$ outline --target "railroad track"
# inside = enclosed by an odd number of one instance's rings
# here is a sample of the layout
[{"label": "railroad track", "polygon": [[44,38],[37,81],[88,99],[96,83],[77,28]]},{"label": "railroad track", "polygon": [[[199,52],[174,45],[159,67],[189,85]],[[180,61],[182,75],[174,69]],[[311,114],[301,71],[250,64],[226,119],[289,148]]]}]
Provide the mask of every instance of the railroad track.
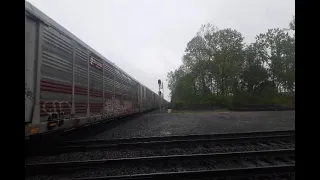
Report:
[{"label": "railroad track", "polygon": [[[139,174],[143,172],[149,172],[143,176],[150,178],[150,173],[155,173],[155,169],[162,172],[174,172],[181,171],[187,173],[183,171],[192,172],[199,171],[207,173],[210,171],[215,174],[223,175],[223,173],[218,171],[229,172],[232,170],[238,173],[242,169],[245,171],[250,171],[248,169],[256,169],[251,171],[255,173],[255,170],[260,170],[264,168],[269,169],[269,173],[271,172],[270,168],[276,173],[283,172],[282,168],[286,167],[286,170],[294,168],[295,160],[295,149],[286,149],[284,150],[254,151],[246,152],[221,153],[207,154],[181,155],[165,156],[145,157],[114,159],[93,160],[87,161],[83,161],[61,162],[26,165],[26,169],[27,175],[52,174],[65,174],[70,176],[73,178],[85,177],[89,175],[92,176],[110,175],[110,172],[114,172],[113,175],[114,175],[121,179],[129,176],[120,176],[122,172],[114,173],[116,172],[114,170],[126,168],[125,173],[132,173]],[[140,178],[143,175],[139,175]],[[108,179],[109,177],[104,177]]]},{"label": "railroad track", "polygon": [[225,178],[229,180],[243,180],[246,178],[254,177],[255,179],[259,178],[265,180],[275,180],[275,178],[280,176],[281,180],[294,180],[294,174],[293,174],[295,166],[293,165],[280,165],[278,166],[257,167],[249,168],[239,168],[225,169],[197,171],[179,172],[156,173],[146,174],[139,174],[131,175],[115,176],[93,177],[75,178],[73,179],[80,180],[104,180],[117,179],[121,180],[132,179],[156,179],[160,180],[167,179],[210,179],[210,180],[218,178]]},{"label": "railroad track", "polygon": [[[145,157],[139,157],[135,156],[128,158],[120,158],[121,156],[112,159],[101,156],[85,158],[79,161],[68,161],[64,160],[59,162],[31,163],[25,165],[27,176],[56,176],[69,178],[84,179],[155,179],[172,178],[185,179],[185,177],[191,177],[208,178],[228,176],[253,176],[261,174],[289,173],[294,173],[295,160],[294,137],[294,131],[279,131],[275,132],[262,132],[212,135],[188,136],[161,137],[143,138],[136,138],[132,140],[127,139],[106,141],[92,141],[86,145],[81,142],[60,145],[73,157],[80,155],[72,152],[77,151],[82,151],[103,150],[108,152],[111,148],[116,151],[123,152],[122,148],[128,149],[137,148],[153,148],[155,152],[147,154],[139,153]],[[187,144],[193,148],[198,149],[199,144],[211,144],[207,149],[217,148],[221,150],[227,146],[233,145],[245,147],[255,144],[261,147],[256,150],[241,148],[234,152],[220,151],[219,153],[200,150],[198,154],[187,150],[181,154],[177,153],[173,155],[157,153],[166,151],[159,151],[159,147],[166,148],[179,148],[185,150]],[[278,149],[287,144],[292,144],[282,149]]]},{"label": "railroad track", "polygon": [[238,133],[221,134],[201,135],[176,136],[158,137],[139,138],[121,139],[105,140],[83,141],[70,141],[64,142],[60,144],[52,146],[48,146],[44,149],[39,148],[37,151],[32,151],[35,153],[32,155],[55,155],[63,153],[78,152],[90,151],[94,150],[113,149],[119,149],[146,148],[151,148],[155,149],[155,147],[160,148],[164,147],[168,148],[173,145],[176,148],[184,148],[188,146],[193,145],[210,144],[216,146],[222,146],[228,144],[232,144],[241,143],[242,145],[259,142],[272,143],[278,143],[280,142],[287,143],[291,142],[295,140],[295,130],[288,130],[286,131],[270,131],[260,132]]}]

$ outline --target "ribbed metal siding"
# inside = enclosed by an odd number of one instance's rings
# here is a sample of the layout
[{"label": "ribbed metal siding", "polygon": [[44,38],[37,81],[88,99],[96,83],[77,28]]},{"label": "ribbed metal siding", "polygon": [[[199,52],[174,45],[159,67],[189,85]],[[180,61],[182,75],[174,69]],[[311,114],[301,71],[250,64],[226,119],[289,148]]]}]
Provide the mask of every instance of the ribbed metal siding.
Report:
[{"label": "ribbed metal siding", "polygon": [[109,64],[110,63],[105,62],[104,64],[103,62],[104,76],[104,99],[105,103],[104,107],[105,109],[104,111],[107,117],[113,117],[114,115],[114,104],[113,100],[114,94],[114,67]]},{"label": "ribbed metal siding", "polygon": [[105,93],[113,94],[113,80],[108,77],[105,76],[104,79],[104,87]]},{"label": "ribbed metal siding", "polygon": [[114,70],[112,66],[106,62],[105,62],[103,66],[104,66],[104,89],[106,93],[114,94],[113,93],[113,82]]},{"label": "ribbed metal siding", "polygon": [[122,76],[124,75],[119,71],[117,69],[115,72],[115,82],[116,80],[115,84],[115,88],[116,94],[122,95],[124,93],[123,78]]},{"label": "ribbed metal siding", "polygon": [[104,88],[104,112],[107,118],[108,117],[112,117],[113,115],[114,110],[113,109],[114,104],[113,103],[113,98],[112,98],[114,95],[113,89],[114,83],[113,84],[114,74],[114,70],[112,66],[109,63],[105,62],[103,64],[103,69],[104,73],[103,76],[104,84],[103,82]]},{"label": "ribbed metal siding", "polygon": [[138,99],[139,97],[138,92],[139,94],[138,88],[139,84],[135,81],[132,81],[132,87],[131,91],[133,96],[133,109],[136,111],[138,111],[139,106],[138,102],[139,104],[139,99]]},{"label": "ribbed metal siding", "polygon": [[35,76],[37,75],[37,70],[36,66],[38,62],[37,57],[39,38],[39,26],[37,22],[32,19],[28,18],[30,17],[25,16],[25,89],[25,122],[30,122],[32,119],[32,115],[37,116],[31,112],[34,110],[35,101],[36,85],[37,84],[35,80],[36,80]]},{"label": "ribbed metal siding", "polygon": [[40,96],[40,109],[41,121],[47,121],[50,113],[56,113],[61,116],[68,116],[71,112],[72,88],[72,60],[73,48],[71,39],[70,39],[51,27],[45,27],[43,34],[43,44],[41,72],[40,89],[41,89]]},{"label": "ribbed metal siding", "polygon": [[74,101],[75,107],[75,117],[82,116],[86,116],[87,112],[88,104],[88,64],[89,52],[87,49],[76,43],[75,46],[75,75],[75,97]]},{"label": "ribbed metal siding", "polygon": [[44,30],[44,35],[43,37],[44,41],[42,59],[43,59],[42,66],[42,72],[43,77],[56,78],[54,79],[61,80],[67,82],[72,83],[72,47],[71,40],[61,34],[60,34],[54,29],[50,27],[46,27]]},{"label": "ribbed metal siding", "polygon": [[76,50],[75,65],[75,84],[81,86],[85,88],[87,88],[88,80],[88,62],[89,52],[83,47],[77,44]]},{"label": "ribbed metal siding", "polygon": [[103,74],[102,67],[103,69],[102,63],[102,59],[98,58],[96,55],[92,54],[91,53],[90,58],[89,74],[90,80],[89,79],[90,94],[89,100],[90,104],[90,113],[91,115],[96,114],[101,114],[102,116],[103,108]]}]

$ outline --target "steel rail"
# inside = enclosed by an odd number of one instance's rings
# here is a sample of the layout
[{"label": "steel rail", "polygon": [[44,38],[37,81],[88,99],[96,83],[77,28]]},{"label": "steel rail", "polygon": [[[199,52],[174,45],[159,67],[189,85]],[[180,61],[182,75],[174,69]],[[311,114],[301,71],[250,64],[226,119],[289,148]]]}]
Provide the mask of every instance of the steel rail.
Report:
[{"label": "steel rail", "polygon": [[295,156],[295,149],[286,149],[282,150],[276,150],[254,151],[239,152],[219,153],[182,155],[161,156],[143,157],[132,158],[110,159],[95,160],[81,161],[57,162],[47,163],[29,164],[25,165],[26,175],[42,174],[46,174],[46,173],[50,174],[55,173],[53,174],[58,174],[62,172],[67,172],[74,171],[87,168],[107,166],[109,165],[113,166],[116,164],[123,164],[127,163],[136,165],[140,165],[144,163],[148,163],[165,162],[172,161],[176,162],[184,160],[196,160],[200,161],[232,159],[239,159],[252,157],[254,158],[271,157]]},{"label": "steel rail", "polygon": [[73,179],[77,180],[106,180],[113,179],[117,180],[138,179],[155,179],[159,180],[168,179],[192,179],[207,178],[230,177],[248,177],[257,175],[261,175],[277,173],[290,173],[295,172],[295,165],[278,165],[276,166],[255,167],[245,168],[220,169],[201,171],[197,171],[175,172],[158,173],[144,174],[127,175],[119,176],[112,176],[96,177],[76,178]]}]

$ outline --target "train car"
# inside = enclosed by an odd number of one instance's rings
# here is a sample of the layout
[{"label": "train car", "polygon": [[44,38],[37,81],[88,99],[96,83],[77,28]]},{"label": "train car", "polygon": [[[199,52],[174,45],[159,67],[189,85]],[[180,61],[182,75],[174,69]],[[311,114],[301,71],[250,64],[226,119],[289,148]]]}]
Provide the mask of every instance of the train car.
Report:
[{"label": "train car", "polygon": [[104,120],[144,112],[151,109],[157,108],[160,100],[159,96],[104,57],[79,39],[28,2],[25,2],[25,136],[28,137],[32,135],[50,132],[58,130],[69,130],[80,126],[84,126],[98,123]]}]

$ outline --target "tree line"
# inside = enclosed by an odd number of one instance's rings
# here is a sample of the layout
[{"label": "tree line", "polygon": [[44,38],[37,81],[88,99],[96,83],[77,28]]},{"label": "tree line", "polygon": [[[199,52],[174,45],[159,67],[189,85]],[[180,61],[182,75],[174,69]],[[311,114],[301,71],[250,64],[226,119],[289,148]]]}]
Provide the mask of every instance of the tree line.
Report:
[{"label": "tree line", "polygon": [[294,107],[295,85],[295,16],[288,25],[288,28],[283,29],[277,28],[269,29],[265,32],[257,35],[254,42],[247,44],[244,43],[244,38],[240,32],[231,28],[223,29],[219,29],[215,26],[211,24],[202,25],[196,36],[189,41],[182,59],[183,64],[177,69],[167,74],[168,86],[171,92],[171,103],[175,106],[202,105],[209,107],[229,108],[246,106],[247,105],[275,105],[283,107]]}]

